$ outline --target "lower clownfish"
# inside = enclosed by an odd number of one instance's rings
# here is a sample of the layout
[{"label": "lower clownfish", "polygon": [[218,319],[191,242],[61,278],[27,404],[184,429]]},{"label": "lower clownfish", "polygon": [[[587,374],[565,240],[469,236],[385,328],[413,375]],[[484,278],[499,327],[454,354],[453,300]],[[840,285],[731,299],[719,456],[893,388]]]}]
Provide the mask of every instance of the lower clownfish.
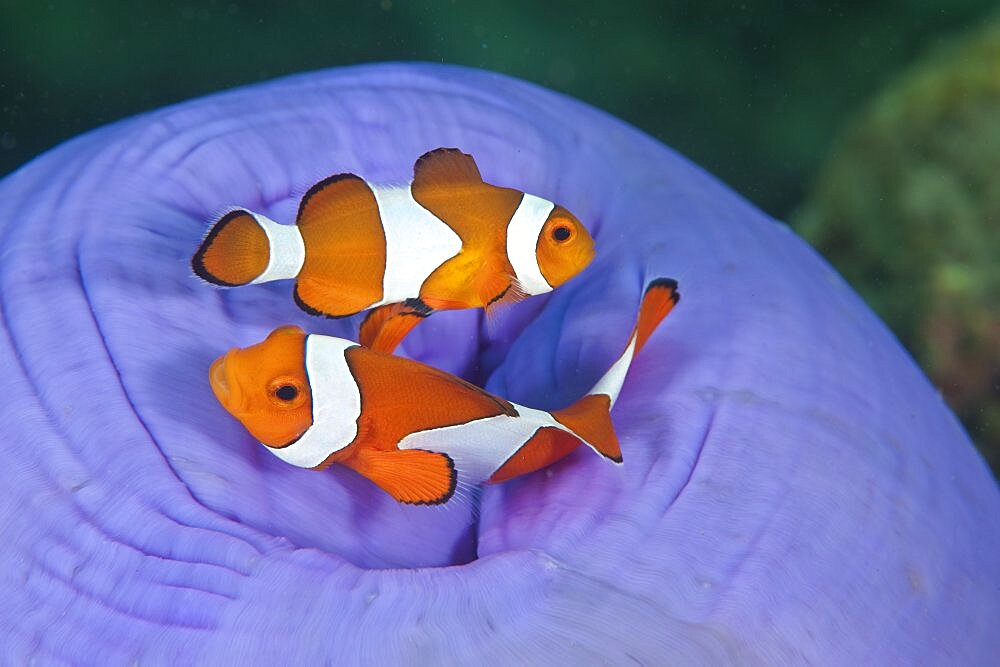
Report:
[{"label": "lower clownfish", "polygon": [[231,287],[295,278],[295,303],[310,314],[341,318],[372,308],[358,335],[363,346],[391,353],[413,327],[435,310],[494,307],[553,290],[583,270],[594,256],[593,239],[577,218],[561,206],[534,195],[485,183],[472,156],[455,149],[439,148],[416,160],[412,182],[399,186],[374,185],[353,174],[338,174],[318,182],[302,198],[294,225],[279,224],[261,214],[243,209],[232,210],[214,223],[191,261],[194,274],[216,286]]},{"label": "lower clownfish", "polygon": [[349,467],[372,481],[402,504],[441,504],[451,499],[458,485],[501,482],[551,465],[584,443],[609,461],[622,463],[622,452],[609,415],[634,357],[679,299],[676,281],[663,278],[652,281],[644,292],[636,325],[624,352],[586,396],[564,409],[550,412],[528,408],[500,398],[457,377],[422,363],[378,352],[341,338],[306,333],[298,327],[286,326],[274,330],[263,342],[244,349],[233,349],[212,364],[209,372],[212,389],[221,404],[276,456],[293,465],[321,470],[335,463]]}]

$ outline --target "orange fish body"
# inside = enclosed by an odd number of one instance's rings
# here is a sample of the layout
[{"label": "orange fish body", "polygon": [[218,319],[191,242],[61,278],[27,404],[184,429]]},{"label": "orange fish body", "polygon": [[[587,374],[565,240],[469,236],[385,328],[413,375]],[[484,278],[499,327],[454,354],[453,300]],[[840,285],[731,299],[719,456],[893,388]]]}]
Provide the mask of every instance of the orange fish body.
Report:
[{"label": "orange fish body", "polygon": [[585,227],[566,209],[536,196],[484,183],[472,157],[455,149],[436,149],[416,161],[412,183],[402,186],[378,186],[350,173],[333,176],[316,184],[302,197],[295,225],[282,225],[244,208],[229,212],[213,225],[193,258],[191,267],[199,277],[218,286],[230,287],[295,278],[294,298],[309,313],[339,318],[372,309],[362,326],[360,338],[364,346],[390,353],[415,325],[434,310],[484,308],[553,290],[580,272],[594,257],[593,241]]},{"label": "orange fish body", "polygon": [[549,466],[584,443],[609,460],[621,463],[622,454],[609,416],[633,358],[679,298],[674,281],[660,278],[649,285],[642,300],[638,321],[624,353],[588,394],[566,409],[548,412],[517,405],[423,363],[370,350],[340,338],[305,334],[300,328],[288,326],[274,330],[265,341],[245,349],[234,349],[214,362],[209,372],[213,390],[223,406],[275,455],[293,465],[323,470],[335,463],[355,469],[402,503],[440,504],[452,497],[457,486],[502,481]]}]

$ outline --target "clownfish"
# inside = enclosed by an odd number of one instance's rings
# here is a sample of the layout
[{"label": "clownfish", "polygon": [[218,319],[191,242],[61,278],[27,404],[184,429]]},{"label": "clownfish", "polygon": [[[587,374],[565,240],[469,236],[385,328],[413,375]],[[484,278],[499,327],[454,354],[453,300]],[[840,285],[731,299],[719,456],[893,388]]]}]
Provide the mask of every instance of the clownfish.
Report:
[{"label": "clownfish", "polygon": [[436,310],[486,308],[549,292],[582,271],[594,256],[593,240],[585,227],[565,208],[534,195],[485,183],[472,157],[456,149],[439,148],[423,155],[415,162],[413,180],[405,186],[376,186],[353,174],[339,174],[320,181],[302,197],[294,225],[283,225],[246,209],[232,210],[213,224],[193,258],[191,267],[197,276],[217,286],[230,287],[295,278],[294,300],[307,313],[341,318],[372,309],[362,325],[359,340],[368,348],[390,353],[415,325]]},{"label": "clownfish", "polygon": [[306,333],[295,325],[277,328],[262,342],[244,349],[234,348],[211,364],[209,375],[213,392],[224,408],[277,457],[293,465],[321,470],[337,463],[359,472],[402,504],[442,504],[452,497],[458,485],[501,482],[548,466],[584,444],[612,462],[622,463],[622,453],[610,416],[633,358],[679,299],[676,281],[661,278],[649,283],[641,303],[637,322],[623,354],[585,396],[565,409],[550,412],[528,408],[500,398],[457,377],[417,361],[381,353],[340,338]]}]

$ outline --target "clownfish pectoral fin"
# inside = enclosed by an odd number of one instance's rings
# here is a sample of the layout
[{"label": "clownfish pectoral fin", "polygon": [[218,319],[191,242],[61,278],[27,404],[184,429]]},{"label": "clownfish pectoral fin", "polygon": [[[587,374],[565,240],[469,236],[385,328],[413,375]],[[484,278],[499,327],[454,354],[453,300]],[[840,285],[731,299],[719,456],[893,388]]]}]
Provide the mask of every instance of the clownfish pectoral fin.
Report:
[{"label": "clownfish pectoral fin", "polygon": [[391,354],[411,330],[434,311],[418,300],[411,300],[406,302],[385,305],[371,310],[362,323],[359,332],[359,341],[363,346],[375,351]]},{"label": "clownfish pectoral fin", "polygon": [[507,276],[499,275],[491,279],[485,280],[481,290],[482,298],[487,317],[492,319],[502,307],[524,300],[526,295],[517,282]]},{"label": "clownfish pectoral fin", "polygon": [[420,299],[430,307],[436,310],[446,310],[470,308],[487,308],[504,303],[519,300],[524,296],[519,286],[496,262],[478,255],[463,252],[446,261],[431,273],[421,286]]},{"label": "clownfish pectoral fin", "polygon": [[456,148],[438,148],[424,154],[415,162],[413,188],[419,190],[426,187],[482,184],[482,178],[473,157]]},{"label": "clownfish pectoral fin", "polygon": [[215,222],[192,259],[192,268],[196,275],[208,282],[222,287],[234,287],[248,284],[265,272],[270,258],[270,246],[268,236],[250,211],[237,209],[228,213]]},{"label": "clownfish pectoral fin", "polygon": [[360,449],[342,463],[367,478],[401,503],[434,505],[445,503],[454,495],[457,484],[457,473],[452,459],[446,454],[417,449],[407,450],[388,450]]},{"label": "clownfish pectoral fin", "polygon": [[429,307],[435,310],[450,310],[481,307],[485,304],[482,300],[479,284],[482,276],[489,274],[489,268],[480,256],[461,252],[440,265],[425,279],[420,288],[420,300]]},{"label": "clownfish pectoral fin", "polygon": [[497,334],[502,327],[505,320],[505,316],[508,312],[507,307],[522,300],[526,297],[516,280],[508,278],[504,282],[505,286],[492,297],[485,302],[484,308],[486,328],[491,336]]}]

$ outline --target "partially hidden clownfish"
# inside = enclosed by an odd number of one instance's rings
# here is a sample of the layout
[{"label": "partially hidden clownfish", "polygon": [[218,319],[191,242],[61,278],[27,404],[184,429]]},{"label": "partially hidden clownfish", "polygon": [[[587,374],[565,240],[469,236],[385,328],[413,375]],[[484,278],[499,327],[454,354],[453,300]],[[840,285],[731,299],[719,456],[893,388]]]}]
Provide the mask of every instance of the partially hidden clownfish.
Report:
[{"label": "partially hidden clownfish", "polygon": [[261,214],[242,209],[232,210],[213,224],[192,260],[193,271],[205,281],[225,288],[295,278],[295,303],[310,314],[341,318],[373,308],[362,325],[359,338],[364,346],[390,353],[414,326],[435,310],[485,308],[549,292],[582,271],[594,256],[593,240],[585,227],[567,209],[537,196],[485,183],[472,157],[456,149],[441,148],[426,153],[416,161],[412,183],[400,186],[374,185],[353,174],[339,174],[320,181],[302,197],[294,226],[279,224]]},{"label": "partially hidden clownfish", "polygon": [[448,373],[416,361],[371,350],[344,339],[306,333],[298,327],[286,326],[274,330],[263,342],[244,349],[233,349],[212,364],[209,372],[212,389],[221,404],[276,456],[295,466],[322,470],[336,463],[352,469],[371,480],[399,502],[414,504],[441,504],[452,498],[457,486],[500,482],[543,468],[585,444],[605,458],[621,464],[622,452],[609,415],[634,357],[679,299],[676,281],[659,278],[649,284],[642,299],[637,322],[623,354],[585,396],[565,409],[549,412],[525,407],[505,400]]}]

